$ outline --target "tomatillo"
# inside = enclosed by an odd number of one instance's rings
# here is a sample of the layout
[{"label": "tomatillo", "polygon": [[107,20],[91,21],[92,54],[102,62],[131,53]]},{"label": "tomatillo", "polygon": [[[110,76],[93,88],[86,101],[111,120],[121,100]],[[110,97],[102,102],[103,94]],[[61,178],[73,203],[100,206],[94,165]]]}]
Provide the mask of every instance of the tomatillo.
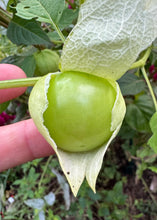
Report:
[{"label": "tomatillo", "polygon": [[36,76],[42,76],[46,74],[51,72],[55,72],[57,71],[59,67],[58,68],[59,62],[59,56],[56,52],[49,49],[43,49],[45,50],[38,51],[34,53],[35,63],[36,61],[36,68],[34,74]]},{"label": "tomatillo", "polygon": [[65,151],[74,152],[85,152],[100,147],[104,143],[108,141],[112,134],[111,127],[111,121],[112,111],[116,98],[116,92],[109,80],[101,78],[96,76],[78,72],[65,72],[58,75],[51,77],[47,94],[48,104],[47,109],[43,112],[44,125],[48,130],[51,137],[59,148]]}]

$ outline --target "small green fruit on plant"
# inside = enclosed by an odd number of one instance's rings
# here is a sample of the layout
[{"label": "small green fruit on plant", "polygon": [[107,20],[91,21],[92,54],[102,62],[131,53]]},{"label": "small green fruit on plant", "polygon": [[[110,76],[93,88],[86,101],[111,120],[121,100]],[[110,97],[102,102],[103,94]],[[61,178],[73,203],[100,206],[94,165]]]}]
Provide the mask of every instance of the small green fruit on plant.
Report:
[{"label": "small green fruit on plant", "polygon": [[35,73],[34,75],[38,76],[42,76],[48,73],[52,72],[56,72],[58,69],[59,60],[59,56],[56,52],[49,49],[45,49],[40,51],[39,51],[35,53],[34,52],[34,57],[36,62],[36,66]]},{"label": "small green fruit on plant", "polygon": [[68,73],[63,73],[51,78],[49,87],[47,95],[48,101],[48,106],[43,116],[44,120],[44,124],[47,128],[49,132],[51,137],[55,142],[59,148],[66,151],[75,152],[83,152],[91,150],[101,146],[104,143],[108,141],[112,134],[111,127],[111,114],[112,110],[116,97],[116,92],[115,90],[108,80],[87,74],[83,73],[71,72],[66,72]]}]

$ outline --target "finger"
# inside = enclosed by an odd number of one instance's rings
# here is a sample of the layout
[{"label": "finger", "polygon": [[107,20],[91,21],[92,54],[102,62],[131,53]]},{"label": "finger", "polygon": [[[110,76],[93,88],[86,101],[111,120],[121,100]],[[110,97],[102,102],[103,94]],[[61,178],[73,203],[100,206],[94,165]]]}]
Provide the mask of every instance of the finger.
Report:
[{"label": "finger", "polygon": [[19,165],[37,158],[39,158],[47,156],[54,154],[54,152],[52,148],[46,141],[38,131],[32,119],[31,119],[23,121],[13,124],[0,127],[0,171],[2,171],[15,166]]},{"label": "finger", "polygon": [[[26,78],[26,75],[23,70],[16,66],[11,64],[0,64],[0,81],[5,80],[13,79]],[[25,87],[20,87],[22,88],[16,88],[4,89],[0,89],[0,103],[2,103],[6,101],[10,100],[19,96],[24,93],[26,89]]]}]

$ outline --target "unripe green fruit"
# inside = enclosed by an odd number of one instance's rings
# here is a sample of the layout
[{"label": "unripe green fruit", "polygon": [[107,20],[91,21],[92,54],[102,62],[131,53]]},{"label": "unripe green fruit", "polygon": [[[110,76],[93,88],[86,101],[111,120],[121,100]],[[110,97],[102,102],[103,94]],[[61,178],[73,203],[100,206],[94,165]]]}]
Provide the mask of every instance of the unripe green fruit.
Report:
[{"label": "unripe green fruit", "polygon": [[54,72],[58,71],[59,57],[59,56],[56,52],[49,49],[46,49],[42,50],[38,52],[34,53],[34,57],[36,62],[36,66],[35,73],[34,75],[38,76],[42,76],[48,73]]},{"label": "unripe green fruit", "polygon": [[73,152],[83,152],[91,150],[96,148],[100,146],[104,143],[108,141],[112,134],[111,127],[111,119],[112,109],[115,102],[116,96],[116,92],[115,90],[107,79],[103,79],[98,77],[83,73],[71,72],[64,73],[51,77],[50,84],[47,95],[48,101],[49,103],[47,108],[43,115],[44,120],[44,124],[47,128],[51,137],[56,143],[59,148],[66,151]]}]

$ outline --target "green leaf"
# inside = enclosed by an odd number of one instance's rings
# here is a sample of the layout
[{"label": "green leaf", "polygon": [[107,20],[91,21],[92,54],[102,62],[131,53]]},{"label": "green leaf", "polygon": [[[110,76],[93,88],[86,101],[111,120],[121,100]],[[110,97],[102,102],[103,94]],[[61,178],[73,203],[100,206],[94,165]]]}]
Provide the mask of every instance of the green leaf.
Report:
[{"label": "green leaf", "polygon": [[70,25],[71,25],[74,20],[78,17],[78,10],[74,10],[76,11],[66,8],[65,8],[59,21],[59,26],[61,29],[65,28]]},{"label": "green leaf", "polygon": [[7,11],[12,12],[13,12],[14,8],[16,5],[18,0],[8,0],[7,7]]},{"label": "green leaf", "polygon": [[136,156],[142,160],[147,163],[153,163],[156,159],[156,157],[154,157],[154,151],[150,148],[146,146],[147,147],[143,147],[137,150],[136,152]]},{"label": "green leaf", "polygon": [[7,109],[8,105],[9,105],[10,101],[6,101],[8,102],[5,102],[1,104],[0,105],[0,114]]},{"label": "green leaf", "polygon": [[153,133],[152,137],[148,140],[148,143],[152,149],[153,149],[156,154],[157,152],[157,112],[155,112],[150,121],[150,126]]},{"label": "green leaf", "polygon": [[10,40],[14,43],[18,45],[22,44],[27,45],[34,45],[43,44],[49,46],[51,43],[48,37],[44,31],[41,28],[37,22],[33,19],[29,21],[16,16],[14,16],[14,17],[10,23],[7,31],[7,35]]},{"label": "green leaf", "polygon": [[112,190],[108,190],[108,192],[106,189],[105,195],[106,193],[105,197],[105,201],[110,203],[114,203],[118,205],[124,205],[126,201],[127,196],[124,194],[123,193],[123,183],[124,182],[120,181],[118,182],[114,185],[114,186]]},{"label": "green leaf", "polygon": [[65,1],[63,0],[52,1],[52,0],[26,0],[16,5],[18,6],[16,8],[17,12],[17,16],[21,17],[25,19],[30,19],[35,18],[39,21],[53,24],[51,23],[58,23],[58,21],[59,21],[65,6]]},{"label": "green leaf", "polygon": [[129,104],[127,107],[126,117],[125,118],[127,123],[131,128],[140,132],[150,132],[149,123],[148,125],[148,120],[146,119],[144,114],[137,105],[133,104]]},{"label": "green leaf", "polygon": [[132,73],[128,72],[123,76],[118,81],[119,84],[123,95],[135,95],[145,90],[146,85],[144,81],[145,80],[143,80]]},{"label": "green leaf", "polygon": [[28,107],[25,103],[21,103],[18,107],[17,105],[16,112],[16,117],[13,121],[13,123],[20,121],[23,119],[27,112]]},{"label": "green leaf", "polygon": [[138,179],[141,179],[144,171],[145,170],[149,167],[148,166],[145,162],[141,161],[143,162],[138,164],[138,169],[136,171],[136,175]]},{"label": "green leaf", "polygon": [[136,0],[132,1],[128,0],[86,0],[80,7],[78,22],[66,40],[64,46],[62,54],[60,66],[61,68],[61,72],[72,71],[84,72],[100,76],[105,78],[118,79],[123,75],[136,60],[141,52],[151,45],[157,36],[157,5],[155,1],[145,0]]},{"label": "green leaf", "polygon": [[48,37],[49,37],[51,41],[55,43],[56,41],[59,42],[59,40],[62,45],[62,41],[60,41],[60,38],[57,32],[55,31],[52,32],[50,32],[48,33]]},{"label": "green leaf", "polygon": [[155,110],[153,102],[151,96],[144,94],[146,95],[139,95],[135,96],[135,104],[138,105],[141,110],[145,115],[145,116],[147,119],[149,121]]},{"label": "green leaf", "polygon": [[153,166],[151,166],[147,168],[149,169],[153,172],[157,173],[157,167]]},{"label": "green leaf", "polygon": [[150,132],[149,120],[154,111],[153,103],[152,102],[151,98],[147,95],[141,95],[143,96],[139,96],[133,103],[127,105],[127,110],[125,118],[127,124],[133,129],[139,132],[143,132],[145,133]]},{"label": "green leaf", "polygon": [[18,65],[19,67],[23,69],[23,70],[26,74],[28,77],[32,77],[34,73],[36,66],[36,64],[35,59],[33,55],[29,56],[23,57],[23,61],[22,59],[20,63],[18,63]]},{"label": "green leaf", "polygon": [[15,64],[17,62],[19,62],[17,61],[21,58],[19,56],[15,55],[11,56],[9,56],[1,60],[0,63],[2,63]]}]

